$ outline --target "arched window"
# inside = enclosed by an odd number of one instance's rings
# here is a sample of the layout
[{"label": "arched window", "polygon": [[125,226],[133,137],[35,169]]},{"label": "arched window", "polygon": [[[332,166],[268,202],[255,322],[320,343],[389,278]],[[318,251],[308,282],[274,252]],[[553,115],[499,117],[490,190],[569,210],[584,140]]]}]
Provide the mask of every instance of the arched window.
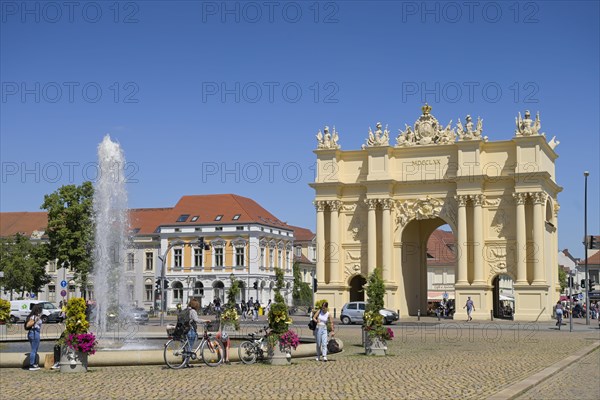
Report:
[{"label": "arched window", "polygon": [[202,282],[196,281],[194,287],[194,296],[203,296],[204,294],[204,286]]},{"label": "arched window", "polygon": [[183,284],[177,281],[172,284],[173,294],[173,300],[179,303],[183,301]]}]

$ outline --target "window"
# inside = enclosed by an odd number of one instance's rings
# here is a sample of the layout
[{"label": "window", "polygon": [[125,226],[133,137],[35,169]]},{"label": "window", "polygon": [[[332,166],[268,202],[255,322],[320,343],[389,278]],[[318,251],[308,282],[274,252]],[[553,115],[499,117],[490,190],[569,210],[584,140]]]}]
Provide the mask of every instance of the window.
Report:
[{"label": "window", "polygon": [[173,290],[173,298],[176,302],[180,303],[183,299],[183,286],[181,282],[174,282],[172,286]]},{"label": "window", "polygon": [[132,271],[134,270],[134,266],[135,258],[134,253],[128,253],[127,256],[127,271]]},{"label": "window", "polygon": [[201,248],[194,248],[194,265],[192,265],[196,268],[201,268],[203,265],[203,249]]},{"label": "window", "polygon": [[215,227],[215,231],[223,231],[223,227]]},{"label": "window", "polygon": [[57,301],[56,300],[56,286],[54,285],[49,285],[48,288],[48,301],[53,302]]},{"label": "window", "polygon": [[245,264],[245,248],[243,247],[236,247],[235,249],[236,253],[235,258],[236,256],[236,266],[244,266]]},{"label": "window", "polygon": [[244,227],[242,226],[238,226],[237,225],[236,230],[241,231],[245,230],[244,229]]},{"label": "window", "polygon": [[150,302],[153,301],[153,285],[151,284],[146,284],[145,287],[145,300],[146,302]]},{"label": "window", "polygon": [[240,218],[241,214],[237,214],[231,219],[234,220],[238,220]]},{"label": "window", "polygon": [[359,310],[365,310],[365,303],[359,303],[358,306],[359,306]]},{"label": "window", "polygon": [[186,222],[187,220],[190,216],[189,214],[183,214],[179,216],[176,222]]},{"label": "window", "polygon": [[191,220],[191,222],[196,222],[199,218],[199,216],[193,216]]},{"label": "window", "polygon": [[351,310],[356,310],[357,308],[357,304],[355,303],[350,303],[347,308]]},{"label": "window", "polygon": [[301,257],[302,255],[302,250],[301,246],[296,246],[295,249],[295,256],[297,257]]},{"label": "window", "polygon": [[56,262],[54,261],[49,261],[48,266],[48,272],[56,272]]},{"label": "window", "polygon": [[272,270],[274,267],[274,249],[269,249],[269,265]]},{"label": "window", "polygon": [[203,284],[202,282],[196,282],[194,286],[194,296],[202,296],[204,295]]},{"label": "window", "polygon": [[283,253],[282,249],[279,249],[278,252],[278,267],[282,269],[283,269],[284,265],[283,260]]},{"label": "window", "polygon": [[153,256],[154,256],[152,252],[146,252],[145,255],[145,270],[148,271],[154,270],[153,269]]},{"label": "window", "polygon": [[220,221],[222,219],[223,215],[217,215],[214,220],[216,221]]},{"label": "window", "polygon": [[224,263],[223,256],[223,248],[214,248],[214,252],[215,266],[218,267],[222,267]]},{"label": "window", "polygon": [[286,269],[289,270],[290,268],[290,251],[286,249],[285,256]]},{"label": "window", "polygon": [[174,249],[174,268],[182,268],[182,249]]},{"label": "window", "polygon": [[265,249],[266,248],[262,247],[260,249],[260,267],[264,269],[265,267]]}]

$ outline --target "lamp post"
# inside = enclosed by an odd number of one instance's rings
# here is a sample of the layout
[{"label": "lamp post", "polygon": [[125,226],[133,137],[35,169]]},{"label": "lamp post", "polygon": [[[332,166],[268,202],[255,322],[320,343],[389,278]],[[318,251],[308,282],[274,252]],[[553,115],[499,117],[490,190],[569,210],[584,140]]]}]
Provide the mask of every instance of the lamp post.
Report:
[{"label": "lamp post", "polygon": [[585,279],[586,285],[585,289],[586,305],[586,325],[590,325],[589,312],[590,308],[589,293],[589,282],[588,259],[588,242],[587,219],[587,179],[589,175],[589,171],[584,171],[584,240],[583,242],[585,250],[584,256],[585,258],[584,264],[585,272]]}]

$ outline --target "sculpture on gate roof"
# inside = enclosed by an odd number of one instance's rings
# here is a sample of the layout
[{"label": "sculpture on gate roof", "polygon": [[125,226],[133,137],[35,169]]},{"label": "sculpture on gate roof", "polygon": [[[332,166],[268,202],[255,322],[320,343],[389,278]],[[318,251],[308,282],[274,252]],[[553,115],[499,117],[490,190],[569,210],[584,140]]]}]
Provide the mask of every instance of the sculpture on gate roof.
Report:
[{"label": "sculpture on gate roof", "polygon": [[525,110],[525,118],[522,118],[520,112],[518,113],[518,117],[515,118],[516,126],[515,132],[516,136],[528,136],[544,134],[540,132],[541,128],[541,122],[538,110],[535,121],[531,120],[531,115],[529,110]]},{"label": "sculpture on gate roof", "polygon": [[456,134],[451,127],[452,121],[444,128],[433,115],[430,114],[432,107],[426,103],[422,108],[423,115],[414,123],[414,129],[407,125],[404,131],[400,130],[400,133],[397,138],[397,147],[407,147],[417,145],[444,144],[450,144],[455,142],[456,138]]},{"label": "sculpture on gate roof", "polygon": [[329,127],[325,125],[324,131],[324,135],[320,129],[316,135],[318,145],[317,149],[340,149],[340,144],[339,146],[338,141],[339,137],[334,125],[333,130],[333,135],[329,131]]},{"label": "sculpture on gate roof", "polygon": [[369,136],[365,145],[362,146],[363,150],[366,147],[385,146],[389,146],[389,132],[387,124],[385,128],[382,132],[382,124],[379,122],[376,123],[376,129],[374,133],[369,126]]},{"label": "sculpture on gate roof", "polygon": [[483,121],[479,116],[477,120],[477,125],[475,129],[473,129],[473,124],[471,116],[467,115],[465,119],[465,126],[464,128],[461,121],[459,117],[457,124],[457,133],[460,140],[475,140],[482,139],[487,142],[487,136],[481,136],[483,129]]}]

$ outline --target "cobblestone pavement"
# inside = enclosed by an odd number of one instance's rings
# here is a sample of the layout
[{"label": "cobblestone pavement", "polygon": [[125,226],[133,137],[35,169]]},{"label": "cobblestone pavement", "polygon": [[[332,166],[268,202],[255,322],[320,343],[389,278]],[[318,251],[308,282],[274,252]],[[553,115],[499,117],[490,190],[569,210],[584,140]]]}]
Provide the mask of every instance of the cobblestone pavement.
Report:
[{"label": "cobblestone pavement", "polygon": [[[338,327],[337,334],[344,342],[344,352],[330,357],[330,363],[318,362],[311,358],[293,360],[293,365],[286,367],[234,364],[213,368],[202,366],[176,371],[156,366],[90,368],[87,374],[67,374],[44,370],[33,372],[17,369],[0,369],[0,392],[3,399],[27,398],[34,399],[169,399],[193,396],[211,399],[479,399],[487,397],[565,358],[584,346],[600,339],[600,331],[591,329],[572,332],[555,330],[542,325],[526,324],[456,323],[434,324],[419,326],[394,326],[395,339],[389,342],[389,357],[368,357],[363,355],[359,327]],[[527,398],[549,399],[563,397],[568,393],[561,388],[541,386],[530,391]],[[597,383],[599,374],[597,367],[590,378]],[[584,359],[591,363],[590,355]],[[543,390],[538,397],[537,389]]]},{"label": "cobblestone pavement", "polygon": [[600,399],[600,350],[596,350],[584,357],[579,361],[566,368],[557,375],[553,376],[516,398],[520,400],[539,399],[553,399],[566,398],[582,400],[595,400]]}]

